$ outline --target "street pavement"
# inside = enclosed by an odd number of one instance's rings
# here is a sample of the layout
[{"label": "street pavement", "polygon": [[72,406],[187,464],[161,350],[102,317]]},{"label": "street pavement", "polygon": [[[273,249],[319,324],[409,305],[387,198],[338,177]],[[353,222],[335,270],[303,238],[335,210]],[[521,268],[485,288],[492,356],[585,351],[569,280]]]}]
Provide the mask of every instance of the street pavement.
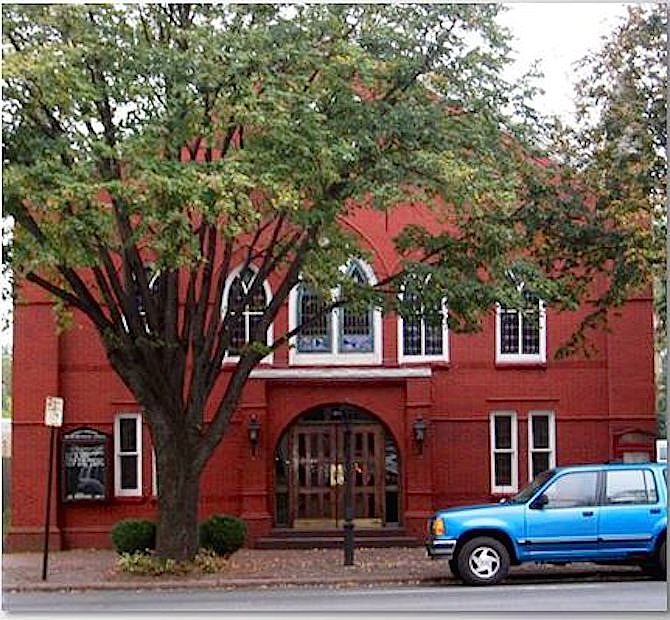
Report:
[{"label": "street pavement", "polygon": [[[361,587],[397,584],[410,585],[456,585],[460,583],[451,574],[446,561],[429,559],[421,547],[402,548],[369,548],[355,549],[354,566],[344,566],[342,549],[284,550],[241,549],[230,558],[222,570],[213,574],[195,574],[154,577],[129,575],[118,570],[116,553],[109,550],[77,550],[50,552],[47,581],[41,581],[42,553],[12,553],[3,555],[2,588],[6,591],[165,589],[185,588],[194,589],[304,586]],[[638,567],[608,567],[586,564],[559,566],[528,564],[512,568],[508,581],[540,581],[568,579],[574,582],[617,580],[645,580]]]},{"label": "street pavement", "polygon": [[164,612],[206,612],[282,614],[293,612],[318,613],[321,618],[325,612],[381,612],[404,613],[415,618],[418,612],[531,612],[542,618],[549,612],[572,612],[570,617],[575,617],[575,612],[660,612],[667,610],[667,595],[664,583],[651,581],[607,581],[580,583],[568,579],[553,583],[525,583],[512,580],[503,585],[486,588],[469,588],[453,584],[442,586],[414,586],[362,588],[322,588],[306,587],[259,589],[170,590],[154,591],[101,590],[82,592],[19,592],[6,594],[3,607],[10,612],[92,612],[99,613],[120,612],[129,613]]}]

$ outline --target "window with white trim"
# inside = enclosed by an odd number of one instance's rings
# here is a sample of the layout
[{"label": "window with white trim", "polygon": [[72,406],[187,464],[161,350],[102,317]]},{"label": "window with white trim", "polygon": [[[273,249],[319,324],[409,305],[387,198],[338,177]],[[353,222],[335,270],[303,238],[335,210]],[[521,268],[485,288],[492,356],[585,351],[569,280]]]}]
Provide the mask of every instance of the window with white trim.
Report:
[{"label": "window with white trim", "polygon": [[402,294],[404,310],[399,318],[398,333],[398,341],[399,361],[448,361],[448,336],[446,300],[442,300],[441,307],[433,312],[429,312],[422,302],[421,297],[417,292],[405,289]]},{"label": "window with white trim", "polygon": [[512,493],[518,491],[518,468],[517,461],[518,457],[517,442],[517,417],[515,412],[493,412],[490,417],[491,485],[492,493]]},{"label": "window with white trim", "polygon": [[[268,283],[264,282],[250,295],[256,276],[256,272],[252,265],[243,270],[239,269],[233,272],[229,278],[224,291],[224,305],[223,312],[229,312],[229,343],[226,360],[231,361],[237,360],[244,346],[253,339],[256,330],[270,301],[270,291]],[[264,344],[270,344],[272,337],[272,325],[267,330]]]},{"label": "window with white trim", "polygon": [[114,422],[114,441],[115,463],[114,473],[115,485],[115,496],[142,496],[142,415],[138,413],[130,413],[117,415]]},{"label": "window with white trim", "polygon": [[546,361],[546,312],[543,302],[536,296],[531,293],[523,292],[529,307],[522,309],[510,308],[497,304],[496,309],[496,362],[526,363],[531,362],[542,363]]},{"label": "window with white trim", "polygon": [[[302,324],[306,325],[299,334],[292,339],[292,345],[289,351],[289,360],[291,364],[377,364],[381,362],[381,311],[373,306],[366,309],[337,308],[324,314],[323,310],[331,301],[320,296],[302,281],[294,288],[289,297],[289,330]],[[373,285],[376,281],[372,269],[362,261],[352,260],[343,269],[348,277],[362,285]],[[339,292],[333,289],[331,299],[337,299]]]},{"label": "window with white trim", "polygon": [[529,414],[528,427],[528,449],[529,461],[528,465],[529,479],[531,480],[538,474],[556,466],[555,426],[555,417],[553,412],[532,412]]}]

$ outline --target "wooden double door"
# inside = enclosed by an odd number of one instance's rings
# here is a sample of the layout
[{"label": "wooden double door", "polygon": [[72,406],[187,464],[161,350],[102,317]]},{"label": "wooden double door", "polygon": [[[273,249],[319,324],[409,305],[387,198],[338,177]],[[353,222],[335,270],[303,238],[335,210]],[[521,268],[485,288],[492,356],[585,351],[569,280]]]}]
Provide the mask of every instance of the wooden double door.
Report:
[{"label": "wooden double door", "polygon": [[[289,518],[295,528],[316,528],[341,527],[344,519],[345,475],[345,434],[344,425],[340,423],[325,422],[297,425],[290,431],[288,446],[289,458],[291,464],[289,478]],[[385,455],[384,432],[380,424],[351,423],[351,437],[352,471],[354,484],[353,495],[354,521],[358,527],[374,527],[383,525]]]}]

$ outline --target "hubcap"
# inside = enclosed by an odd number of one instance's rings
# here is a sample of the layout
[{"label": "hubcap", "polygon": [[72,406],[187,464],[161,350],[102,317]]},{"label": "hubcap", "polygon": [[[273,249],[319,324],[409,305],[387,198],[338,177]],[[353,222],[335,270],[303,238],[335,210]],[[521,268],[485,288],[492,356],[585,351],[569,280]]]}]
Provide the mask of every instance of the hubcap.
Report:
[{"label": "hubcap", "polygon": [[486,546],[482,546],[475,549],[471,554],[469,558],[469,566],[472,572],[478,577],[484,579],[490,579],[497,573],[500,568],[501,562],[498,552],[493,548]]}]

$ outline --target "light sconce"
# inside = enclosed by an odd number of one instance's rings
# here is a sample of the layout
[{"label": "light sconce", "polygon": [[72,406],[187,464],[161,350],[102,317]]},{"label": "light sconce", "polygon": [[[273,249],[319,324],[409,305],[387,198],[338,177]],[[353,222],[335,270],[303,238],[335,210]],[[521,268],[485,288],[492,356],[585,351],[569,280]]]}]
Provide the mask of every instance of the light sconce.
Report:
[{"label": "light sconce", "polygon": [[252,456],[256,456],[256,451],[259,441],[260,423],[256,415],[254,413],[251,417],[248,423],[248,433],[249,441],[251,446]]},{"label": "light sconce", "polygon": [[425,422],[422,417],[419,417],[414,420],[413,427],[414,438],[417,444],[420,453],[422,453],[426,430],[427,426]]}]

